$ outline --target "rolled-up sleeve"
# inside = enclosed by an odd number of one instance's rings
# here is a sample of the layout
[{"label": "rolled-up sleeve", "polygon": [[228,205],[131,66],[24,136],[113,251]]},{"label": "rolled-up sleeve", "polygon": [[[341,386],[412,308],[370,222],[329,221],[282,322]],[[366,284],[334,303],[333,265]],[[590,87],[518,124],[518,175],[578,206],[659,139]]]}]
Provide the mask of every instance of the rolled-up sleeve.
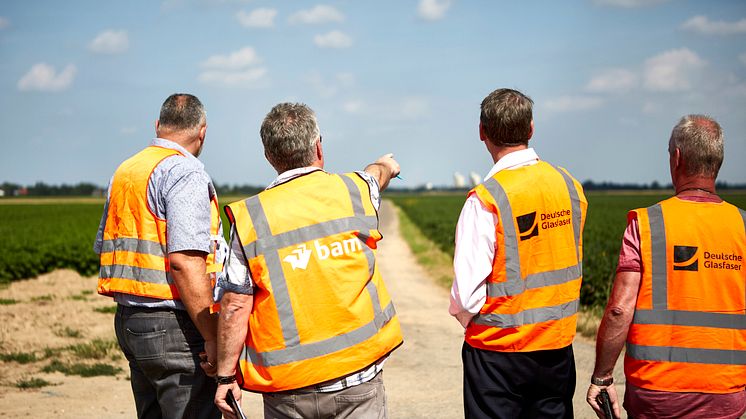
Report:
[{"label": "rolled-up sleeve", "polygon": [[222,273],[219,275],[216,287],[216,301],[219,300],[224,292],[231,292],[241,294],[250,295],[254,293],[254,286],[246,260],[243,255],[243,249],[235,231],[235,226],[231,226],[229,250],[225,261]]}]

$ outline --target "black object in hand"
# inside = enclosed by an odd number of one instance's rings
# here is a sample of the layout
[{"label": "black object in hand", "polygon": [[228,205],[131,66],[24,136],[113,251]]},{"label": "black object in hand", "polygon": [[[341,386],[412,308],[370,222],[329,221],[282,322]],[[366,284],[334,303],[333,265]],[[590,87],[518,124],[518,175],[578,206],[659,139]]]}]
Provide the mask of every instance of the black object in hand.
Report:
[{"label": "black object in hand", "polygon": [[228,389],[226,396],[226,400],[230,406],[237,418],[242,419],[247,419],[245,415],[234,397],[232,390]]},{"label": "black object in hand", "polygon": [[612,406],[608,392],[603,388],[599,393],[596,398],[597,403],[600,405],[604,413],[605,419],[617,419],[614,415],[612,410]]}]

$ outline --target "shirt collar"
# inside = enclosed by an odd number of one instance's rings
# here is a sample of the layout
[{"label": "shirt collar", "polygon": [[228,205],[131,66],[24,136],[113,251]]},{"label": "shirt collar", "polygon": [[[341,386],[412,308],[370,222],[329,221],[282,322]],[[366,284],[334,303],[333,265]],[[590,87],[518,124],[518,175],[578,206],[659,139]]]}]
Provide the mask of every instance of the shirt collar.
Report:
[{"label": "shirt collar", "polygon": [[533,148],[524,149],[512,152],[504,156],[497,161],[484,179],[486,181],[497,173],[502,170],[511,169],[534,164],[540,160]]},{"label": "shirt collar", "polygon": [[297,168],[286,171],[282,173],[273,181],[265,189],[269,189],[293,179],[299,176],[310,173],[314,171],[322,170],[321,168],[313,166],[309,166],[305,167]]},{"label": "shirt collar", "polygon": [[151,146],[155,146],[174,150],[179,151],[182,155],[188,159],[192,160],[197,163],[199,167],[204,168],[204,164],[196,157],[179,144],[170,140],[165,139],[161,138],[154,138],[151,142]]}]

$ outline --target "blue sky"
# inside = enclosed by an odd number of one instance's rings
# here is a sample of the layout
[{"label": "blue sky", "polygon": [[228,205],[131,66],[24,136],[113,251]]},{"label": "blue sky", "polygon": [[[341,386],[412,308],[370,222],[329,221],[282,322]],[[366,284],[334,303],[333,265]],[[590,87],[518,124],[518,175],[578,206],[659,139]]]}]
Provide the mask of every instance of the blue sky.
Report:
[{"label": "blue sky", "polygon": [[684,113],[709,113],[722,124],[726,137],[726,157],[719,180],[746,182],[746,1],[628,0],[526,1],[413,0],[247,1],[236,0],[91,1],[8,1],[0,2],[0,142],[0,181],[61,183],[92,182],[105,186],[117,164],[150,142],[161,102],[172,92],[192,92],[201,98],[208,112],[207,142],[201,158],[216,183],[267,184],[276,175],[264,158],[258,131],[262,119],[274,104],[285,101],[305,102],[317,112],[329,171],[347,171],[361,168],[380,155],[392,151],[402,165],[403,186],[452,184],[454,172],[486,174],[492,163],[478,136],[479,103],[496,87],[514,87],[533,97],[536,132],[531,144],[542,158],[566,167],[580,180],[669,183],[666,147],[671,128]]}]

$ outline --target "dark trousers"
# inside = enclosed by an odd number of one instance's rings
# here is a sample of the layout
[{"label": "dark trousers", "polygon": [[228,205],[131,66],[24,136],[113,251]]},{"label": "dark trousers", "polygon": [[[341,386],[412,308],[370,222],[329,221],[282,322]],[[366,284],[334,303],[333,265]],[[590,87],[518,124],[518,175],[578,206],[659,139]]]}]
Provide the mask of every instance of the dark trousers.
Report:
[{"label": "dark trousers", "polygon": [[115,321],[115,330],[120,347],[129,362],[132,388],[136,405],[137,414],[139,419],[184,418],[220,418],[221,414],[214,404],[216,385],[213,379],[206,376],[199,364],[199,353],[204,350],[204,340],[186,311],[179,310],[154,309],[118,306]]},{"label": "dark trousers", "polygon": [[465,417],[469,419],[476,418],[573,418],[572,400],[576,383],[575,362],[571,345],[561,349],[529,352],[496,352],[474,348],[465,342],[462,349],[462,356],[464,371],[464,401]]}]

